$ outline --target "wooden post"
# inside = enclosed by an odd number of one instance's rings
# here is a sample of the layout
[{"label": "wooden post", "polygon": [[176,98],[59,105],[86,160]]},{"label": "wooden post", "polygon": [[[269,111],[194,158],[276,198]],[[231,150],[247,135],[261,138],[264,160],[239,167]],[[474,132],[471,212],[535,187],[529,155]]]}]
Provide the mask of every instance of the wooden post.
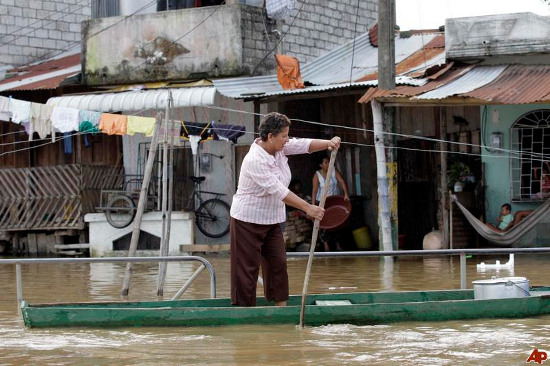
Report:
[{"label": "wooden post", "polygon": [[[320,224],[320,220],[315,219],[313,230],[311,243],[309,256],[306,271],[303,288],[301,306],[299,327],[303,330],[305,322],[305,307],[308,289],[309,279],[312,266],[313,256],[315,250],[318,234]],[[337,149],[333,149],[331,155],[328,169],[327,174],[327,178],[323,187],[319,207],[324,208],[325,203],[331,179],[330,178],[332,175],[334,168],[335,158],[336,160]]]},{"label": "wooden post", "polygon": [[439,117],[440,133],[439,137],[441,141],[440,144],[440,194],[440,209],[442,221],[441,222],[441,230],[443,235],[444,243],[450,243],[449,238],[449,217],[447,209],[447,170],[447,148],[446,137],[447,133],[446,112],[445,107],[439,107]]},{"label": "wooden post", "polygon": [[378,87],[381,89],[390,90],[395,89],[395,0],[378,0],[378,41],[379,45],[378,52]]},{"label": "wooden post", "polygon": [[450,214],[449,221],[449,243],[450,249],[453,249],[453,204],[452,193],[453,192],[449,191],[449,210]]},{"label": "wooden post", "polygon": [[[143,214],[147,198],[148,189],[150,181],[158,144],[158,139],[162,118],[161,114],[157,114],[155,128],[146,165],[136,214],[128,255],[130,257],[134,256],[137,249],[140,233],[140,228]],[[127,297],[129,292],[130,283],[132,271],[132,263],[130,262],[126,264],[126,268],[121,295],[123,297]]]},{"label": "wooden post", "polygon": [[[174,136],[174,121],[169,119],[172,96],[170,91],[169,91],[167,103],[166,116],[165,130],[167,129],[169,122],[171,131],[170,138],[170,144],[165,137],[165,150],[167,146],[170,153],[170,159],[168,162],[168,155],[165,151],[163,165],[163,177],[163,230],[162,232],[163,236],[159,252],[159,256],[164,256],[168,255],[170,233],[171,227],[171,218],[173,197],[173,164],[174,154],[173,150]],[[166,262],[159,262],[159,271],[157,285],[157,296],[162,298],[166,274],[167,264]],[[166,174],[169,181],[168,189],[166,189],[165,178]],[[168,201],[166,206],[166,200]]]},{"label": "wooden post", "polygon": [[[393,163],[393,153],[386,153],[387,132],[393,132],[395,112],[388,110],[384,110],[383,106],[374,100],[371,104],[373,113],[375,149],[377,164],[379,217],[382,246],[383,250],[394,250],[394,236],[397,240],[397,189],[393,183],[391,191],[387,172],[391,173],[392,182],[396,181],[395,175],[397,170]],[[395,0],[378,0],[378,88],[386,90],[395,89]],[[392,224],[392,211],[394,219]]]},{"label": "wooden post", "polygon": [[[167,204],[168,196],[167,198],[168,182],[168,145],[167,141],[168,119],[168,105],[167,105],[165,117],[164,130],[164,140],[162,145],[163,149],[162,160],[162,206],[161,210],[162,214],[161,231],[161,236],[159,254],[160,256],[164,252],[166,237],[166,220]],[[162,262],[158,264],[161,266]]]},{"label": "wooden post", "polygon": [[377,101],[373,100],[371,104],[372,108],[376,157],[377,165],[378,199],[378,206],[380,233],[382,244],[381,249],[385,251],[389,251],[393,250],[392,237],[392,230],[390,210],[389,188],[388,181],[386,158],[384,139],[382,116],[382,106]]}]

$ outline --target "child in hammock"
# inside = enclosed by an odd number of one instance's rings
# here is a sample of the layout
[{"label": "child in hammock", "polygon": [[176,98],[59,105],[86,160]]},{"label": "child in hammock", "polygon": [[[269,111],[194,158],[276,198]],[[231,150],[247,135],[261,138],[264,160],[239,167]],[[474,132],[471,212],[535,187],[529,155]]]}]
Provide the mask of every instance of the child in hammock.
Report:
[{"label": "child in hammock", "polygon": [[504,203],[501,207],[500,215],[496,218],[497,224],[496,226],[490,223],[486,224],[488,227],[496,231],[506,231],[511,225],[514,221],[514,216],[511,212],[511,205],[508,203]]}]

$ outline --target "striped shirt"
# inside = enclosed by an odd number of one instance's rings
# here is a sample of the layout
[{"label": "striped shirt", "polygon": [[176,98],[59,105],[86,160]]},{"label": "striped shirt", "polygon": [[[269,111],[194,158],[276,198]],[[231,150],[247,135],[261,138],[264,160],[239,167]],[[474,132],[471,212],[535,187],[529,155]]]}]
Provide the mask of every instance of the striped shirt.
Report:
[{"label": "striped shirt", "polygon": [[293,138],[286,143],[283,150],[276,152],[274,157],[258,145],[259,138],[253,143],[242,164],[239,178],[237,191],[233,198],[231,209],[231,217],[244,222],[269,225],[284,222],[286,218],[285,207],[283,200],[289,193],[288,185],[291,179],[291,172],[286,155],[307,153],[312,139],[297,139]]}]

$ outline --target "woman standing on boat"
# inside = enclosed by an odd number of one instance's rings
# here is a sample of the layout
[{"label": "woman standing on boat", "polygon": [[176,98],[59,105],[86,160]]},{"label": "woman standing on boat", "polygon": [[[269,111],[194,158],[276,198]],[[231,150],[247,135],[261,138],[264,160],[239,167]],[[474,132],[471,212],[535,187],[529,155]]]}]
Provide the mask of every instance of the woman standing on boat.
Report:
[{"label": "woman standing on boat", "polygon": [[264,293],[267,300],[274,301],[276,306],[285,306],[289,295],[285,245],[280,224],[286,220],[285,204],[303,210],[311,217],[321,220],[325,210],[309,203],[292,193],[288,188],[291,176],[287,155],[310,153],[327,149],[339,148],[341,138],[335,137],[330,140],[306,139],[289,139],[290,120],[283,114],[273,112],[266,115],[262,120],[259,127],[259,138],[255,140],[243,161],[240,173],[237,192],[234,196],[231,211],[230,235],[231,239],[231,301],[233,305],[256,306],[256,290],[259,268],[261,263],[264,282]]}]

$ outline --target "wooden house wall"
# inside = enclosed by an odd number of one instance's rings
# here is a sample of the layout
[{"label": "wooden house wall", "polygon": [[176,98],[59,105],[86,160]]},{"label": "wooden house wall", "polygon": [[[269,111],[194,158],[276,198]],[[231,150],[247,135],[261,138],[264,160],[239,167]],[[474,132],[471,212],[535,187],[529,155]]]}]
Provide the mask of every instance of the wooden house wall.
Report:
[{"label": "wooden house wall", "polygon": [[[420,106],[418,107],[402,107],[396,108],[396,132],[406,135],[432,137],[439,138],[440,133],[439,122],[440,107],[426,107]],[[442,107],[446,109],[446,121],[447,133],[452,136],[458,134],[469,131],[471,132],[480,130],[480,110],[478,106],[458,106],[454,107]],[[398,140],[405,139],[408,137],[399,137]]]},{"label": "wooden house wall", "polygon": [[0,122],[0,168],[16,168],[27,167],[29,164],[29,150],[24,150],[20,152],[14,153],[14,151],[28,148],[29,144],[26,141],[28,137],[22,126],[8,122]]},{"label": "wooden house wall", "polygon": [[[0,122],[0,168],[15,168],[38,167],[72,164],[99,165],[117,165],[121,163],[122,146],[121,137],[101,134],[87,136],[88,146],[84,143],[86,138],[82,135],[72,136],[73,150],[71,154],[64,154],[64,143],[61,134],[57,134],[57,141],[52,144],[49,136],[47,140],[40,140],[36,133],[33,141],[28,141],[28,137],[22,126],[9,122]],[[16,134],[17,130],[21,132]]]},{"label": "wooden house wall", "polygon": [[[291,136],[327,139],[338,135],[344,143],[339,152],[337,160],[337,165],[347,183],[350,194],[359,196],[354,202],[363,209],[352,216],[357,219],[352,225],[368,226],[373,242],[377,242],[378,234],[375,156],[373,147],[372,120],[372,114],[369,106],[357,103],[362,93],[343,95],[339,93],[321,98],[295,100],[278,103],[277,110],[293,119],[301,119],[335,126],[332,127],[296,121],[291,126]],[[313,174],[319,169],[318,163],[321,156],[327,156],[327,152],[321,152],[308,157],[299,157],[289,158],[289,164],[294,177],[302,181],[302,192],[306,195],[311,195]],[[349,244],[348,250],[353,248],[353,238],[348,238]]]},{"label": "wooden house wall", "polygon": [[[396,108],[396,132],[405,136],[397,136],[397,146],[403,149],[397,149],[398,173],[398,196],[399,228],[400,234],[407,235],[405,249],[421,249],[423,236],[434,228],[441,228],[443,222],[440,203],[441,192],[447,192],[447,187],[441,190],[441,157],[439,153],[441,145],[433,141],[419,139],[414,137],[441,138],[440,125],[440,108],[444,108],[446,135],[442,137],[447,141],[465,143],[461,145],[449,143],[446,147],[447,153],[447,167],[454,160],[462,161],[475,170],[481,170],[480,157],[475,155],[480,153],[480,108],[476,106],[463,106],[445,107],[418,106]],[[455,231],[454,239],[455,245],[465,246],[472,241],[473,234],[471,228],[466,224],[461,216],[455,215],[454,225]],[[468,153],[473,155],[452,154],[452,152]],[[409,218],[413,216],[417,218],[412,222]]]}]

